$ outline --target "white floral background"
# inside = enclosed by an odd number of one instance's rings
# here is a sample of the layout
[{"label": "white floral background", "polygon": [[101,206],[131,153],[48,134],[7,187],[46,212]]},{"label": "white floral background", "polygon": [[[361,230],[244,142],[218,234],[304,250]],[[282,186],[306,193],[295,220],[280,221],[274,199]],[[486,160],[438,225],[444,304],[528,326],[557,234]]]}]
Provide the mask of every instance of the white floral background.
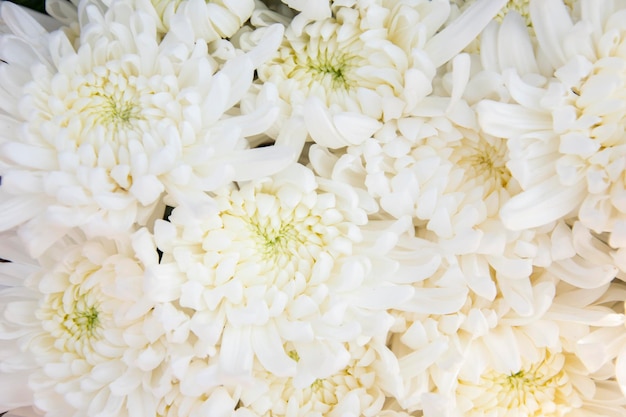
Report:
[{"label": "white floral background", "polygon": [[7,417],[622,417],[626,415],[626,334],[624,313],[626,266],[626,0],[46,0],[45,15],[4,0],[0,2],[0,257],[0,360],[0,411]]}]

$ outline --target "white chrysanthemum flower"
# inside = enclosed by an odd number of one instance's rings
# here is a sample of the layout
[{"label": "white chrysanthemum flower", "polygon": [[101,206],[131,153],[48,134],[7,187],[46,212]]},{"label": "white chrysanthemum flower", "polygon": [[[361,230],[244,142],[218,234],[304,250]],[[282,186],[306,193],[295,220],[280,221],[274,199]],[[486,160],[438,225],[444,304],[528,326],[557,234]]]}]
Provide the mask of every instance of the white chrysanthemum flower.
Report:
[{"label": "white chrysanthemum flower", "polygon": [[[363,145],[349,149],[344,161],[337,161],[341,167],[351,160],[362,163],[365,174],[365,184],[370,194],[379,200],[382,209],[396,218],[407,215],[414,217],[417,222],[416,226],[423,227],[443,239],[451,239],[489,220],[496,220],[502,204],[518,192],[519,187],[515,181],[511,181],[511,175],[507,167],[508,153],[505,141],[483,133],[473,123],[473,112],[466,106],[464,116],[471,123],[467,126],[458,126],[447,117],[403,119],[400,123],[387,124],[374,138],[365,141]],[[435,111],[438,103],[431,103],[428,107]]]},{"label": "white chrysanthemum flower", "polygon": [[490,370],[481,375],[479,381],[468,381],[460,380],[457,392],[463,415],[469,417],[478,417],[491,416],[498,417],[521,416],[527,417],[566,416],[573,410],[580,408],[583,402],[581,393],[574,384],[584,378],[592,382],[586,374],[579,375],[576,371],[581,367],[574,356],[561,353],[554,353],[541,348],[538,360],[527,361],[518,372],[502,373]]},{"label": "white chrysanthemum flower", "polygon": [[[36,314],[43,331],[34,337],[28,348],[37,356],[41,370],[32,375],[30,385],[35,393],[35,406],[47,412],[47,416],[78,415],[127,416],[139,414],[154,414],[160,392],[169,389],[170,380],[162,366],[165,356],[165,347],[158,339],[161,331],[150,314],[151,305],[144,295],[143,280],[143,266],[135,257],[135,251],[131,248],[104,242],[88,242],[68,251],[63,259],[64,265],[43,276],[38,285],[44,295]],[[139,235],[133,244],[151,262],[157,262],[153,244]]]},{"label": "white chrysanthemum flower", "polygon": [[[401,404],[411,410],[422,409],[425,416],[532,416],[553,415],[590,416],[593,410],[603,407],[611,417],[623,412],[624,399],[619,395],[616,381],[604,381],[612,376],[612,359],[616,353],[604,348],[625,318],[611,309],[598,305],[603,303],[602,296],[607,290],[609,284],[597,289],[581,290],[560,282],[546,270],[534,276],[535,312],[531,317],[520,317],[501,296],[494,303],[473,295],[457,313],[440,316],[418,317],[407,321],[391,347],[399,357],[400,369],[406,385],[407,396],[399,400]],[[403,314],[402,319],[411,318]]]},{"label": "white chrysanthemum flower", "polygon": [[[42,267],[30,266],[34,272],[20,278],[20,285],[15,282],[10,290],[4,290],[1,296],[5,311],[2,320],[3,337],[9,338],[23,353],[13,358],[2,358],[3,373],[0,377],[3,385],[20,381],[12,376],[21,368],[27,369],[15,375],[28,375],[27,385],[19,387],[32,401],[15,405],[33,405],[50,417],[65,416],[117,416],[154,415],[160,394],[169,390],[171,379],[162,366],[166,350],[160,339],[164,331],[151,315],[150,289],[144,287],[144,267],[159,262],[155,246],[148,232],[144,228],[126,239],[115,241],[102,239],[86,240],[78,235],[55,244],[38,260]],[[18,271],[27,271],[22,263],[1,264],[5,276],[15,276]],[[30,359],[21,363],[15,361],[26,356]],[[21,300],[14,297],[23,293]],[[10,373],[7,365],[14,368]]]},{"label": "white chrysanthemum flower", "polygon": [[[614,338],[623,320],[623,315],[614,314],[612,310],[596,305],[606,297],[598,298],[609,286],[599,291],[582,291],[561,285],[552,304],[541,318],[522,326],[519,320],[504,319],[502,329],[496,329],[480,348],[488,348],[482,354],[471,348],[467,356],[473,359],[459,374],[456,392],[457,408],[462,416],[578,416],[582,417],[599,415],[617,417],[624,415],[626,402],[615,380],[612,359],[615,355],[616,345]],[[521,360],[511,360],[510,351],[519,351]],[[490,360],[486,358],[497,356],[496,350],[502,358],[509,356],[508,360]],[[595,306],[585,306],[592,299]],[[512,341],[511,336],[517,338],[517,342]]]},{"label": "white chrysanthemum flower", "polygon": [[382,2],[372,1],[334,5],[332,16],[309,23],[302,29],[289,26],[282,45],[274,58],[258,68],[259,82],[275,84],[283,101],[285,117],[302,117],[310,135],[319,144],[332,148],[357,144],[369,137],[380,127],[380,121],[394,119],[410,113],[420,101],[432,91],[432,83],[438,67],[453,57],[478,34],[504,1],[497,0],[480,2],[469,8],[466,13],[443,30],[450,8],[448,1],[404,1]]},{"label": "white chrysanthemum flower", "polygon": [[[218,366],[212,384],[219,384],[220,378],[249,375],[254,357],[271,373],[283,377],[293,377],[302,384],[309,384],[345,367],[349,356],[342,343],[350,341],[366,341],[375,336],[385,337],[391,318],[385,310],[412,297],[412,288],[394,283],[398,263],[384,256],[397,237],[409,226],[408,222],[391,223],[369,222],[357,195],[348,185],[315,178],[313,172],[300,165],[294,165],[275,176],[223,189],[216,194],[218,213],[196,219],[180,208],[175,209],[169,222],[162,221],[155,224],[155,236],[163,256],[160,268],[153,272],[155,285],[166,288],[156,296],[171,313],[167,317],[178,315],[190,333],[188,344],[199,357],[218,355]],[[296,363],[282,347],[288,341],[301,359]]]},{"label": "white chrysanthemum flower", "polygon": [[[346,367],[324,378],[317,379],[307,386],[300,386],[290,378],[278,377],[261,369],[253,374],[257,380],[255,384],[242,391],[241,400],[241,411],[249,410],[251,415],[262,417],[298,417],[321,416],[335,417],[346,416],[379,416],[385,400],[386,390],[395,389],[398,384],[398,365],[395,357],[384,345],[374,343],[363,346],[349,344],[350,359]],[[297,353],[292,351],[293,358],[298,361]]]},{"label": "white chrysanthemum flower", "polygon": [[[532,287],[529,280],[533,266],[548,267],[552,262],[569,260],[576,255],[569,227],[562,222],[549,225],[541,229],[514,231],[506,230],[499,217],[501,207],[521,189],[507,168],[508,149],[504,140],[487,134],[478,127],[473,110],[466,101],[458,98],[469,78],[468,56],[459,56],[454,61],[450,91],[441,91],[441,97],[428,97],[419,108],[423,115],[387,122],[374,137],[357,146],[349,147],[343,154],[329,151],[315,145],[311,147],[310,162],[323,176],[352,183],[356,187],[362,187],[379,202],[381,209],[395,218],[412,217],[417,236],[436,244],[455,268],[459,268],[468,288],[486,299],[494,300],[497,292],[502,292],[519,314],[527,315],[532,313]],[[615,276],[614,268],[608,268],[596,278],[598,287]],[[583,274],[589,269],[573,267]]]},{"label": "white chrysanthemum flower", "polygon": [[[623,3],[609,2],[600,4],[586,0],[580,1],[580,18],[574,23],[568,9],[560,0],[544,1],[531,1],[530,6],[532,20],[541,53],[536,59],[551,68],[552,78],[539,85],[517,75],[515,66],[504,74],[512,98],[519,104],[484,102],[478,107],[482,126],[490,133],[507,139],[510,157],[509,168],[525,191],[503,206],[502,217],[507,227],[517,230],[544,224],[575,213],[584,225],[597,233],[607,233],[609,245],[623,252],[626,248],[626,207],[624,203],[626,149],[621,138],[621,122],[624,118],[623,73],[619,66],[626,62],[622,49],[621,18],[626,12]],[[504,33],[501,42],[509,44],[518,40],[508,38]]]},{"label": "white chrysanthemum flower", "polygon": [[[0,229],[7,229],[28,221],[22,231],[34,253],[39,253],[72,226],[88,227],[90,233],[112,233],[126,230],[135,222],[146,222],[164,194],[178,204],[192,205],[198,209],[213,204],[204,192],[235,179],[247,179],[276,171],[293,158],[290,151],[271,147],[249,150],[245,136],[257,133],[272,123],[276,111],[269,105],[243,117],[227,114],[251,84],[254,64],[246,54],[229,61],[218,73],[216,62],[208,55],[205,43],[185,44],[174,41],[158,43],[155,22],[147,14],[132,9],[127,2],[114,2],[103,15],[93,5],[87,14],[91,20],[80,29],[81,45],[75,50],[63,32],[48,33],[13,5],[2,3],[2,15],[11,17],[12,31],[42,42],[29,47],[21,37],[6,35],[1,40],[11,54],[3,54],[1,87],[6,94],[0,105],[6,116],[2,119],[5,129],[1,138],[2,218]],[[281,30],[277,28],[268,38],[269,44],[280,38]]]}]

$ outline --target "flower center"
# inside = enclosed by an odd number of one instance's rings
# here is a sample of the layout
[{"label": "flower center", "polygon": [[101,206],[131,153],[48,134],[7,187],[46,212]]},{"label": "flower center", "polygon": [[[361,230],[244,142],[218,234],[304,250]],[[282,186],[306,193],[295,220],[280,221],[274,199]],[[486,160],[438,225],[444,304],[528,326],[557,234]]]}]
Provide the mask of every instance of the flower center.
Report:
[{"label": "flower center", "polygon": [[[315,207],[317,197],[316,193],[302,195],[300,203],[293,206],[286,204],[269,186],[259,185],[254,194],[248,194],[253,188],[234,191],[220,200],[223,205],[219,220],[207,230],[206,241],[218,240],[222,242],[229,242],[226,246],[212,253],[219,258],[232,257],[237,260],[231,275],[251,285],[251,281],[257,282],[262,275],[265,284],[281,287],[297,274],[308,278],[321,251],[334,253],[334,244],[340,234],[336,224],[326,224],[323,212]],[[251,269],[258,271],[254,277],[240,271]],[[206,243],[207,247],[215,247],[221,244]]]},{"label": "flower center", "polygon": [[511,393],[517,396],[519,400],[523,400],[526,395],[541,387],[541,382],[537,375],[531,372],[525,372],[521,370],[516,373],[513,373],[509,375],[503,376],[502,385],[506,389]]},{"label": "flower center", "polygon": [[507,151],[502,140],[495,140],[494,145],[482,139],[477,142],[463,141],[464,146],[457,149],[458,157],[457,163],[465,169],[467,174],[471,177],[480,179],[483,184],[492,184],[489,191],[493,191],[497,187],[505,188],[511,178],[511,174],[506,166],[507,156],[506,158]]},{"label": "flower center", "polygon": [[293,106],[305,98],[313,96],[318,97],[328,106],[336,106],[343,109],[354,109],[364,105],[362,97],[356,94],[363,89],[371,90],[372,97],[399,93],[402,89],[402,73],[407,63],[396,54],[389,54],[386,48],[377,49],[379,44],[391,47],[391,43],[382,35],[383,31],[372,31],[371,36],[379,36],[378,42],[363,42],[363,29],[355,22],[342,22],[333,18],[310,24],[303,35],[287,34],[275,58],[259,67],[258,74],[261,81],[270,81],[280,85],[279,92],[282,98]]},{"label": "flower center", "polygon": [[66,322],[71,321],[72,325],[68,327],[68,331],[79,337],[92,337],[95,331],[99,326],[100,323],[99,318],[99,313],[97,307],[93,305],[89,306],[83,299],[76,301],[74,311],[67,316]]},{"label": "flower center", "polygon": [[[86,127],[94,128],[99,125],[104,127],[104,133],[108,139],[117,142],[126,142],[124,137],[135,129],[134,122],[141,119],[140,108],[137,102],[137,91],[129,78],[126,74],[117,74],[111,71],[106,71],[106,77],[87,77],[88,83],[81,89],[88,100],[87,105],[83,112],[84,115],[88,115]],[[77,101],[75,105],[81,102]]]},{"label": "flower center", "polygon": [[253,237],[256,242],[257,248],[265,260],[280,264],[289,259],[297,253],[297,248],[302,241],[295,227],[289,223],[282,223],[274,224],[271,219],[267,219],[264,225],[259,219],[250,221],[250,226],[253,233]]},{"label": "flower center", "polygon": [[[488,415],[496,417],[504,417],[512,414],[532,417],[561,416],[566,414],[570,411],[581,406],[581,402],[565,370],[568,360],[565,355],[547,353],[544,359],[514,373],[506,374],[489,371],[482,376],[479,385],[481,393],[477,393],[475,384],[468,392],[460,394],[476,398],[471,398],[474,406],[466,416],[470,417]],[[461,381],[460,390],[464,391],[466,384]]]},{"label": "flower center", "polygon": [[327,50],[319,51],[317,57],[307,57],[306,62],[301,64],[294,70],[294,74],[303,69],[308,72],[312,79],[329,88],[334,90],[339,89],[348,90],[353,87],[354,82],[349,79],[350,64],[351,58],[348,54],[332,53]]},{"label": "flower center", "polygon": [[65,318],[63,324],[66,330],[72,338],[81,339],[91,338],[95,336],[97,331],[100,326],[100,322],[98,309],[96,304],[90,304],[86,297],[82,296],[75,301],[72,311],[65,315]]},{"label": "flower center", "polygon": [[94,97],[101,96],[104,100],[101,111],[99,114],[95,108],[96,116],[102,125],[107,125],[116,129],[128,125],[131,120],[138,117],[136,105],[133,101],[124,99],[123,97],[117,97],[114,95],[110,95],[99,93],[94,93]]}]

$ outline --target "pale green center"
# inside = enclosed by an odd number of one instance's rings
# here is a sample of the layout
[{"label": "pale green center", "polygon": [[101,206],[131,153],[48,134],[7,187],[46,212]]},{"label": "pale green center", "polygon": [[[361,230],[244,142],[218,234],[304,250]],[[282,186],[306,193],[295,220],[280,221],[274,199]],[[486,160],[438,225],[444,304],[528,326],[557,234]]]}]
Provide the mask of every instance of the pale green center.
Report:
[{"label": "pale green center", "polygon": [[351,69],[350,56],[337,52],[333,53],[329,53],[327,49],[319,53],[316,58],[307,57],[307,62],[303,66],[308,71],[312,78],[324,85],[330,86],[333,89],[341,89],[348,90],[355,84],[349,79],[349,73]]},{"label": "pale green center", "polygon": [[282,64],[288,79],[297,80],[302,83],[302,88],[316,92],[320,87],[328,94],[344,94],[350,91],[358,85],[362,86],[353,70],[358,66],[359,58],[347,50],[341,50],[334,40],[329,40],[328,43],[322,41],[312,42],[299,53],[290,46],[285,46],[283,52],[286,56]]},{"label": "pale green center", "polygon": [[119,97],[115,97],[115,95],[97,93],[94,95],[101,96],[104,100],[100,114],[99,112],[99,120],[101,124],[110,126],[117,129],[129,125],[132,120],[138,118],[137,107],[133,101]]},{"label": "pale green center", "polygon": [[274,262],[278,262],[283,259],[289,258],[297,252],[297,247],[301,240],[295,227],[288,223],[282,223],[275,225],[270,222],[263,224],[253,221],[250,224],[257,247],[265,260]]},{"label": "pale green center", "polygon": [[98,314],[99,316],[98,310],[93,306],[87,307],[87,309],[82,311],[76,311],[73,316],[72,319],[74,323],[77,327],[81,333],[91,336],[96,328],[98,327],[99,323]]},{"label": "pale green center", "polygon": [[105,141],[121,144],[127,143],[130,137],[141,138],[142,130],[137,123],[144,118],[140,101],[141,94],[146,93],[149,97],[153,94],[151,90],[140,92],[135,84],[137,79],[136,75],[100,68],[95,68],[93,73],[89,74],[85,77],[85,84],[79,87],[78,92],[81,98],[73,103],[73,109],[82,122],[82,126],[85,131],[79,141],[89,141],[99,146],[102,142],[100,134]]},{"label": "pale green center", "polygon": [[541,384],[539,382],[537,377],[534,373],[530,372],[525,372],[521,370],[516,373],[513,373],[504,377],[503,386],[511,392],[517,393],[518,397],[522,397],[527,392],[531,392],[538,388]]},{"label": "pale green center", "polygon": [[74,303],[74,307],[73,311],[65,316],[64,324],[67,331],[75,338],[90,338],[94,336],[100,325],[99,313],[96,305],[90,304],[85,297],[81,297]]},{"label": "pale green center", "polygon": [[506,187],[512,175],[506,166],[507,159],[506,152],[506,146],[495,146],[483,140],[476,143],[472,143],[468,141],[464,141],[464,146],[458,150],[460,156],[457,163],[467,170],[470,176],[476,178],[480,178],[482,183],[493,183],[498,186],[502,187]]},{"label": "pale green center", "polygon": [[475,417],[488,415],[495,417],[506,417],[513,415],[531,417],[560,417],[581,406],[581,402],[564,368],[568,359],[563,355],[547,355],[543,360],[514,373],[505,374],[490,371],[483,375],[478,386],[472,383],[468,384],[469,390],[464,393],[464,383],[460,384],[461,395],[470,396],[475,407],[466,413],[466,417]]}]

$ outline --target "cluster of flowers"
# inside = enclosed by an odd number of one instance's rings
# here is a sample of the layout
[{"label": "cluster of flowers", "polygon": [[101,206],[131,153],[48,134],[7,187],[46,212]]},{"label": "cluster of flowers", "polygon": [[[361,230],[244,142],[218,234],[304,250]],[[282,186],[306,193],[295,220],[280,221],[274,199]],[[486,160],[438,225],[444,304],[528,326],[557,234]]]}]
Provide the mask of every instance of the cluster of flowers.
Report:
[{"label": "cluster of flowers", "polygon": [[626,331],[624,324],[626,258],[626,0],[274,0],[47,0],[45,16],[6,2],[0,3],[0,362],[0,410],[15,416],[82,417],[547,417],[623,417],[626,413]]}]

